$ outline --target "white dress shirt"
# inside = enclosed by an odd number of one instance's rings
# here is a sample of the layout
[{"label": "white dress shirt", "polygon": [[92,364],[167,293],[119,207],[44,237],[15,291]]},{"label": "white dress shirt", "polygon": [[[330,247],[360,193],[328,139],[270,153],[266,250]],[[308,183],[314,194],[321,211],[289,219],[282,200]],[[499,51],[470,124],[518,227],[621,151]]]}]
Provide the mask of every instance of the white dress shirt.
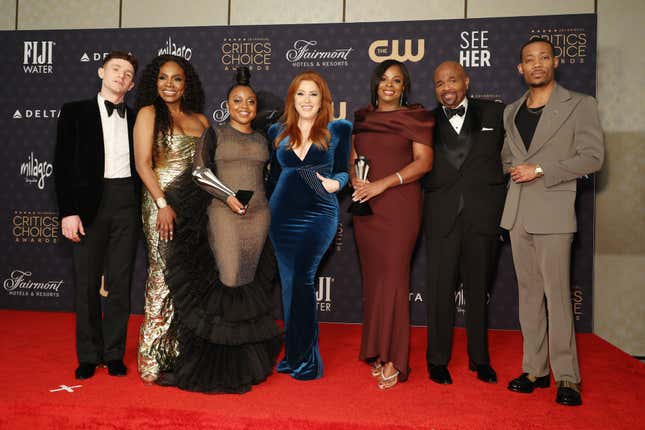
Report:
[{"label": "white dress shirt", "polygon": [[[455,109],[461,107],[459,106],[464,106],[465,109],[464,116],[454,115],[448,120],[457,134],[459,134],[464,122],[467,113],[468,107],[468,100],[466,96],[462,101]],[[444,115],[445,113],[445,107],[444,105]]]},{"label": "white dress shirt", "polygon": [[105,157],[104,178],[123,178],[131,176],[130,159],[130,153],[128,135],[127,112],[124,118],[121,118],[116,110],[109,117],[105,103],[105,99],[99,93],[97,97],[101,119],[104,145]]}]

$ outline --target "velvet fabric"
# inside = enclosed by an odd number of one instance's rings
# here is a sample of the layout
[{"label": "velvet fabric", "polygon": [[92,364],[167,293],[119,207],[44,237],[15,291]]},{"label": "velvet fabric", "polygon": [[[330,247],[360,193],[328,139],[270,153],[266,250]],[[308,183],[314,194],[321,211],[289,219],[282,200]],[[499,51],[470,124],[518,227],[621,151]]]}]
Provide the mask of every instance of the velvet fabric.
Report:
[{"label": "velvet fabric", "polygon": [[[294,378],[304,380],[321,378],[323,371],[323,366],[318,347],[318,327],[314,281],[321,260],[331,243],[337,231],[339,212],[337,196],[327,192],[315,173],[338,180],[342,189],[349,181],[348,164],[352,125],[346,120],[331,121],[328,126],[331,136],[327,151],[312,144],[302,161],[290,148],[288,137],[281,141],[272,155],[270,183],[275,184],[269,203],[271,214],[270,238],[274,247],[280,273],[285,330],[285,356],[278,366],[278,372],[288,373]],[[280,132],[283,124],[274,124],[269,130],[269,138],[273,141]]]}]

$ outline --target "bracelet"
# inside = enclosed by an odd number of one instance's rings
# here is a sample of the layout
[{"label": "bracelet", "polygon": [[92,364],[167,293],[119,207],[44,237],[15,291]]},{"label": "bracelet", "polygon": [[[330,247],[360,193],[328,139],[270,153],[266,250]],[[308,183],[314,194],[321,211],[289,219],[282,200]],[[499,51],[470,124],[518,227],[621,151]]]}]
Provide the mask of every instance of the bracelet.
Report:
[{"label": "bracelet", "polygon": [[395,175],[398,177],[400,185],[402,185],[404,182],[402,177],[399,172],[395,172]]}]

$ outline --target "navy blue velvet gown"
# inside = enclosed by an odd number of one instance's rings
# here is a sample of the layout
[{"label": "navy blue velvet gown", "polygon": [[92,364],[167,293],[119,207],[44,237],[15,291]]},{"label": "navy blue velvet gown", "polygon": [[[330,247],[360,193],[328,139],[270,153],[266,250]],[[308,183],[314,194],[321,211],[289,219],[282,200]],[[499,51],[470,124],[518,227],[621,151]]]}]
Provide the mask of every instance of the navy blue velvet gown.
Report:
[{"label": "navy blue velvet gown", "polygon": [[[327,192],[316,177],[316,172],[339,181],[341,190],[349,181],[348,164],[352,124],[346,120],[331,121],[328,126],[331,136],[328,149],[324,150],[312,145],[302,161],[288,146],[288,138],[283,139],[272,155],[270,188],[275,185],[269,203],[271,215],[270,238],[274,247],[281,279],[285,332],[285,358],[278,364],[277,372],[288,373],[296,379],[307,380],[320,378],[324,371],[318,347],[318,326],[314,282],[319,263],[331,244],[337,230],[339,217],[338,199],[335,194]],[[279,135],[283,124],[274,124],[268,131],[271,142]]]}]

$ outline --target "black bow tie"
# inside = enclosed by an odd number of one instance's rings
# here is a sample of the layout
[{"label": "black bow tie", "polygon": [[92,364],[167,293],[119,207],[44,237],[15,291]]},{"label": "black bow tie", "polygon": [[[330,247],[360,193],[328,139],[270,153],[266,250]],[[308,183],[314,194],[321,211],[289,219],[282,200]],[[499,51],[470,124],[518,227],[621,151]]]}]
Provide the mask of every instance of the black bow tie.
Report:
[{"label": "black bow tie", "polygon": [[446,115],[448,119],[450,119],[455,115],[463,116],[465,113],[465,106],[462,105],[455,109],[444,107],[444,110]]},{"label": "black bow tie", "polygon": [[108,116],[109,117],[111,116],[115,109],[116,109],[118,113],[121,118],[124,118],[125,116],[126,107],[124,102],[119,103],[115,104],[107,100],[104,101],[107,110]]}]

